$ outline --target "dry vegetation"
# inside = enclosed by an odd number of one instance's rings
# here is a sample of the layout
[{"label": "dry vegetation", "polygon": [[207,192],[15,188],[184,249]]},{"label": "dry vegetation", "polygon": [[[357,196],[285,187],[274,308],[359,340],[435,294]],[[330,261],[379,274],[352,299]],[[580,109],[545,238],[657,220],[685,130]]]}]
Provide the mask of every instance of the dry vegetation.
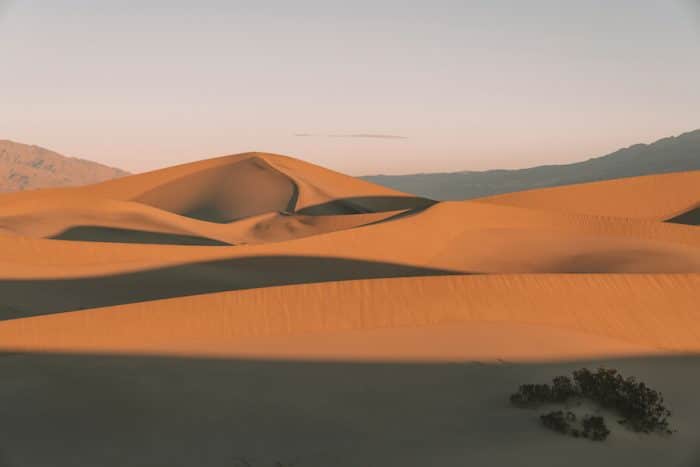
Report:
[{"label": "dry vegetation", "polygon": [[[555,377],[551,384],[526,384],[519,387],[518,391],[510,396],[511,404],[521,408],[536,407],[548,404],[565,404],[572,402],[589,401],[605,409],[611,410],[623,417],[617,422],[636,432],[672,434],[668,420],[671,415],[670,411],[664,404],[664,399],[661,393],[650,388],[645,383],[637,381],[634,377],[624,378],[617,370],[600,368],[596,371],[583,368],[573,372],[573,378],[566,376]],[[606,439],[610,433],[602,416],[587,415],[581,420],[582,428],[577,428],[577,416],[572,412],[559,410],[544,414],[540,418],[544,426],[558,432],[576,437],[583,437],[598,441]]]}]

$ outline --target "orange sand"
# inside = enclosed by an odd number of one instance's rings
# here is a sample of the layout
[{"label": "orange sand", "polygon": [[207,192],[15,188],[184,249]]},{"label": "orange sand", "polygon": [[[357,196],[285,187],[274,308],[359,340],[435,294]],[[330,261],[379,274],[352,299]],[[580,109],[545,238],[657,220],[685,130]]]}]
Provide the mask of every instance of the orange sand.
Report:
[{"label": "orange sand", "polygon": [[[436,203],[383,188],[284,156],[252,153],[193,163],[86,187],[7,194],[0,198],[0,286],[0,349],[146,353],[186,355],[246,355],[277,346],[279,354],[354,358],[467,358],[550,359],[631,351],[690,352],[700,349],[697,301],[700,289],[700,234],[697,227],[660,222],[696,206],[700,197],[700,172],[644,177],[519,193],[475,201]],[[347,344],[334,352],[329,336],[351,331]],[[502,339],[474,339],[482,332],[499,334],[492,323],[503,323]],[[561,344],[532,346],[533,340],[546,341],[547,332]],[[196,246],[204,240],[224,246]],[[315,336],[313,342],[293,336]]]}]

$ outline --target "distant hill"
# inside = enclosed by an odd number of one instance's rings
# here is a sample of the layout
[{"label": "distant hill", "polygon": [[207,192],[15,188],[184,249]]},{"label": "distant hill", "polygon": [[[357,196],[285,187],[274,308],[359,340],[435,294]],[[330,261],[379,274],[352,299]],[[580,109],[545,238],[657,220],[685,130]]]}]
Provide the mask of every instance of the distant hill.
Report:
[{"label": "distant hill", "polygon": [[108,167],[91,161],[63,156],[55,152],[37,146],[22,144],[7,140],[0,140],[0,192],[22,191],[31,189],[83,185],[95,183],[128,175],[128,173],[119,169]]},{"label": "distant hill", "polygon": [[389,176],[380,175],[361,177],[365,180],[405,192],[438,200],[459,200],[533,189],[643,175],[694,170],[700,170],[700,129],[674,137],[664,138],[652,144],[638,144],[604,156],[577,163],[560,165],[552,165],[516,170],[492,170],[480,172],[468,171],[453,173],[442,173]]}]

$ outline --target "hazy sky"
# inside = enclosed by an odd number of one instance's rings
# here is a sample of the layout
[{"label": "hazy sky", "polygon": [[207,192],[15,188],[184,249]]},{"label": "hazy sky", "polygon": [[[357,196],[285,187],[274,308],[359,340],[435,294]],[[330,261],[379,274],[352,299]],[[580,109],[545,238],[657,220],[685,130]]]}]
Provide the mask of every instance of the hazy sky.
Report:
[{"label": "hazy sky", "polygon": [[0,1],[0,138],[41,145],[63,153],[138,171],[224,154],[256,150],[289,154],[351,174],[398,173],[513,167],[578,160],[607,153],[620,147],[700,128],[700,0],[422,0],[214,1],[20,0]]}]

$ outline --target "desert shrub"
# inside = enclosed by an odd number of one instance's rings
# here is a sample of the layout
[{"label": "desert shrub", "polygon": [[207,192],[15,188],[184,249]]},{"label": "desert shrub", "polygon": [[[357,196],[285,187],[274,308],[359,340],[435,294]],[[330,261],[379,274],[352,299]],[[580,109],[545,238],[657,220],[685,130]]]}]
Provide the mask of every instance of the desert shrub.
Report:
[{"label": "desert shrub", "polygon": [[583,420],[583,436],[596,441],[603,441],[609,436],[610,432],[605,423],[603,417],[599,416],[586,416]]},{"label": "desert shrub", "polygon": [[570,425],[563,411],[560,410],[541,415],[540,420],[544,426],[552,430],[563,434],[567,434],[570,430]]},{"label": "desert shrub", "polygon": [[552,392],[552,396],[551,401],[556,402],[564,402],[569,399],[577,395],[577,389],[571,378],[564,376],[558,376],[553,379]]},{"label": "desert shrub", "polygon": [[548,384],[526,384],[519,387],[518,391],[510,396],[510,401],[515,405],[521,407],[525,407],[549,402],[552,398],[552,390]]},{"label": "desert shrub", "polygon": [[[519,386],[518,391],[510,396],[511,403],[518,407],[535,407],[542,404],[565,403],[572,399],[588,399],[605,408],[617,411],[625,418],[620,423],[637,432],[649,433],[653,432],[672,433],[669,427],[668,418],[672,414],[665,406],[662,394],[631,377],[625,379],[617,370],[600,368],[596,371],[583,368],[573,372],[573,379],[567,376],[559,376],[553,379],[551,384],[528,384]],[[571,426],[576,419],[572,412],[554,411],[541,416],[542,423],[552,430],[577,437],[583,437],[599,441],[606,439],[610,433],[603,418],[599,416],[584,416],[582,431]]]},{"label": "desert shrub", "polygon": [[521,407],[525,407],[538,405],[546,403],[566,402],[568,399],[577,395],[576,388],[570,378],[565,376],[560,376],[553,379],[551,386],[547,384],[533,384],[521,385],[516,393],[512,394],[510,398],[512,404]]},{"label": "desert shrub", "polygon": [[590,439],[596,441],[602,441],[606,439],[610,433],[604,421],[603,417],[597,416],[585,416],[582,422],[582,429],[574,426],[577,420],[575,414],[569,411],[565,413],[561,410],[557,410],[541,415],[540,419],[543,425],[548,428],[559,433],[576,437],[581,437]]},{"label": "desert shrub", "polygon": [[638,382],[632,377],[624,378],[614,369],[598,369],[596,373],[584,368],[574,372],[574,378],[579,388],[581,395],[594,401],[607,408],[615,409],[625,418],[620,422],[635,431],[647,433],[654,432],[663,432],[670,433],[669,424],[667,418],[672,414],[665,406],[662,394],[648,387],[642,382]]}]

